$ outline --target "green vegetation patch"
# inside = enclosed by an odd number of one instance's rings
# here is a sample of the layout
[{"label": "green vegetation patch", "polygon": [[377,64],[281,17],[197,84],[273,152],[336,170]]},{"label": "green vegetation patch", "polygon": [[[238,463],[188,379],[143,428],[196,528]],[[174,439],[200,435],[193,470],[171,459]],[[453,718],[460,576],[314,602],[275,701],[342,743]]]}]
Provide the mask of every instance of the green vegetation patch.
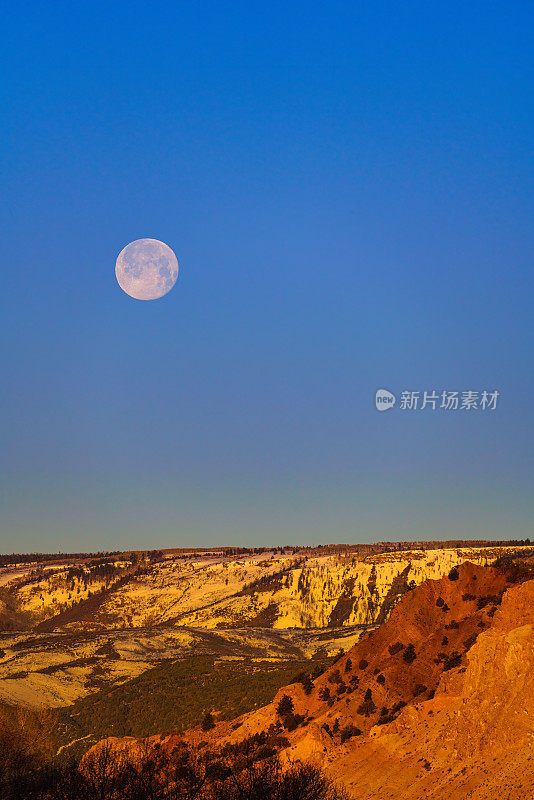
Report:
[{"label": "green vegetation patch", "polygon": [[[97,740],[110,736],[130,736],[143,737],[159,733],[180,732],[193,725],[200,723],[207,712],[214,712],[218,720],[230,720],[271,702],[280,688],[293,682],[300,672],[310,673],[318,666],[325,668],[332,663],[333,659],[290,660],[282,662],[253,662],[249,659],[216,663],[213,656],[198,656],[161,664],[118,687],[106,688],[77,701],[73,705],[61,710],[56,731],[58,747],[86,736],[92,736],[79,744],[85,750]],[[78,755],[79,751],[69,748],[69,753]]]}]

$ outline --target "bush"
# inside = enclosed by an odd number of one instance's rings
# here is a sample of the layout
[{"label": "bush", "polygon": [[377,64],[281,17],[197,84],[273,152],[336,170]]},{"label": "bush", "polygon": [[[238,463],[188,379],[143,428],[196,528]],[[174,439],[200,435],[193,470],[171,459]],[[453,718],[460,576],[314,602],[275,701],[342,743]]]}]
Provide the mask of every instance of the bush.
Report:
[{"label": "bush", "polygon": [[406,663],[411,664],[416,659],[416,655],[415,648],[413,644],[409,644],[407,648],[403,651],[403,659]]},{"label": "bush", "polygon": [[391,710],[391,714],[395,715],[403,708],[407,705],[405,701],[400,700],[393,706]]},{"label": "bush", "polygon": [[444,605],[444,601],[442,597],[439,597],[436,601],[436,606],[441,607]]},{"label": "bush", "polygon": [[284,728],[289,732],[296,730],[304,721],[304,716],[299,714],[293,714],[291,713],[284,716]]},{"label": "bush", "polygon": [[325,667],[318,664],[313,668],[312,675],[311,674],[312,680],[314,680],[322,675],[325,671]]},{"label": "bush", "polygon": [[461,655],[458,652],[454,651],[447,659],[444,664],[443,669],[445,672],[458,666],[460,666],[462,659]]},{"label": "bush", "polygon": [[310,695],[314,687],[314,685],[310,675],[308,673],[300,672],[296,677],[294,682],[299,683],[303,686],[305,694]]},{"label": "bush", "polygon": [[319,693],[319,699],[326,702],[330,699],[330,688],[326,686],[324,687],[323,687]]},{"label": "bush", "polygon": [[364,700],[360,706],[358,707],[357,712],[366,716],[367,717],[377,709],[377,707],[373,701],[372,697],[372,693],[370,689],[367,689]]},{"label": "bush", "polygon": [[293,700],[289,695],[283,694],[278,703],[276,710],[277,714],[282,718],[283,718],[293,713],[294,709],[294,704]]},{"label": "bush", "polygon": [[341,800],[347,796],[336,789],[333,783],[315,766],[298,764],[283,770],[275,753],[264,743],[248,741],[247,751],[228,751],[223,760],[211,753],[201,758],[195,753],[186,749],[180,756],[178,763],[173,763],[161,756],[145,755],[134,764],[123,760],[119,763],[109,751],[85,763],[83,770],[78,770],[76,763],[35,771],[28,783],[17,780],[8,794],[2,792],[3,800],[79,800],[127,800],[162,800],[194,798],[198,800],[265,800],[269,798],[280,800]]},{"label": "bush", "polygon": [[459,578],[459,572],[458,567],[454,566],[450,571],[448,575],[449,580],[454,581],[458,580]]},{"label": "bush", "polygon": [[382,725],[386,724],[395,720],[397,718],[393,715],[391,714],[387,714],[383,716],[381,715],[377,721],[377,725]]},{"label": "bush", "polygon": [[464,642],[464,646],[466,650],[469,650],[475,643],[477,639],[477,636],[474,632],[472,635],[467,638]]},{"label": "bush", "polygon": [[364,670],[366,669],[368,665],[368,661],[364,659],[361,659],[358,666],[360,670]]},{"label": "bush", "polygon": [[423,684],[417,684],[414,689],[413,692],[413,696],[416,697],[423,693],[427,691],[427,686]]},{"label": "bush", "polygon": [[341,732],[341,743],[343,743],[352,737],[361,735],[362,731],[357,727],[353,725],[347,725]]},{"label": "bush", "polygon": [[404,644],[399,641],[394,644],[389,646],[388,649],[391,656],[393,656],[400,652],[404,649]]},{"label": "bush", "polygon": [[376,679],[379,684],[385,684],[385,677],[381,672],[377,677]]},{"label": "bush", "polygon": [[204,716],[201,723],[201,727],[203,731],[207,731],[215,727],[215,723],[213,715],[208,711]]},{"label": "bush", "polygon": [[337,669],[328,677],[328,681],[331,683],[338,684],[342,682],[342,678],[339,669]]},{"label": "bush", "polygon": [[350,672],[352,669],[352,662],[350,658],[348,658],[345,664],[345,668],[344,671],[346,672]]}]

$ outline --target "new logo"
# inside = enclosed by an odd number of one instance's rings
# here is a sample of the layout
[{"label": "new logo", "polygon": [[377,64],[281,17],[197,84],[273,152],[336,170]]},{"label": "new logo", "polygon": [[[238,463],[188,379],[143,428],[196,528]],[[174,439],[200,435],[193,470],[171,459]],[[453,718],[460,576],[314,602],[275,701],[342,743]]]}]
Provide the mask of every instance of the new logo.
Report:
[{"label": "new logo", "polygon": [[396,399],[395,395],[388,391],[384,389],[380,389],[376,391],[375,398],[375,403],[377,410],[384,411],[390,409],[395,405]]}]

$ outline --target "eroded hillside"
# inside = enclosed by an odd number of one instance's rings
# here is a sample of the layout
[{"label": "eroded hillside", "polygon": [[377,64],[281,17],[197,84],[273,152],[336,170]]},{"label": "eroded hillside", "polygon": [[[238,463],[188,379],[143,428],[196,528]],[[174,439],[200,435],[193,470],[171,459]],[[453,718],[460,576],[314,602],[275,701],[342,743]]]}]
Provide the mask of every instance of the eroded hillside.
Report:
[{"label": "eroded hillside", "polygon": [[7,570],[2,577],[4,631],[0,636],[0,699],[34,705],[63,706],[100,689],[133,679],[156,664],[200,654],[224,658],[245,658],[279,660],[307,658],[319,651],[328,656],[353,646],[364,630],[386,621],[400,599],[412,588],[429,579],[437,579],[466,558],[480,566],[507,552],[517,552],[518,548],[469,548],[465,547],[374,554],[360,560],[342,552],[321,556],[302,551],[225,557],[216,555],[158,558],[127,557],[58,564],[41,568],[31,566],[25,571],[14,565],[11,582]]},{"label": "eroded hillside", "polygon": [[[368,634],[320,675],[309,675],[280,690],[272,703],[231,723],[222,722],[209,731],[191,728],[184,740],[190,748],[236,746],[260,735],[270,741],[283,741],[281,755],[286,763],[313,761],[343,783],[354,800],[418,800],[423,797],[489,800],[505,796],[511,800],[531,800],[534,780],[534,584],[532,569],[521,572],[481,567],[467,563],[438,580],[429,580],[406,594],[385,623]],[[174,753],[181,741],[176,736],[153,737],[145,746]],[[140,744],[135,740],[120,740],[111,746],[134,751]]]},{"label": "eroded hillside", "polygon": [[316,556],[297,552],[290,556],[265,553],[247,558],[200,557],[195,559],[168,558],[154,563],[148,560],[135,564],[125,561],[86,567],[77,565],[19,577],[8,588],[19,611],[42,633],[57,630],[108,630],[118,628],[149,628],[162,624],[207,628],[255,627],[282,629],[291,628],[322,628],[381,623],[410,586],[447,574],[452,567],[466,560],[479,564],[488,564],[498,556],[518,548],[470,548],[466,547],[385,553],[359,560],[350,554]]}]

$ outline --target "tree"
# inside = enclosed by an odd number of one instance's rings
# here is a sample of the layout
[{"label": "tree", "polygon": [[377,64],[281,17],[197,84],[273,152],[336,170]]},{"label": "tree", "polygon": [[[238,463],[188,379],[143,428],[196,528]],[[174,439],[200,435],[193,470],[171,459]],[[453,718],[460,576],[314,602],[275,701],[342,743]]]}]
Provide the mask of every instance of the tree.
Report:
[{"label": "tree", "polygon": [[293,713],[294,709],[294,703],[292,698],[288,695],[284,694],[280,699],[276,708],[277,714],[283,718]]},{"label": "tree", "polygon": [[333,673],[332,672],[328,678],[328,682],[338,684],[342,682],[342,678],[339,669],[336,669]]},{"label": "tree", "polygon": [[307,673],[301,672],[296,676],[295,683],[300,683],[303,687],[306,695],[310,695],[314,687],[314,685],[310,675]]},{"label": "tree", "polygon": [[363,703],[359,706],[357,710],[359,714],[363,714],[367,717],[377,709],[377,708],[372,698],[372,694],[371,689],[367,689],[364,699]]}]

